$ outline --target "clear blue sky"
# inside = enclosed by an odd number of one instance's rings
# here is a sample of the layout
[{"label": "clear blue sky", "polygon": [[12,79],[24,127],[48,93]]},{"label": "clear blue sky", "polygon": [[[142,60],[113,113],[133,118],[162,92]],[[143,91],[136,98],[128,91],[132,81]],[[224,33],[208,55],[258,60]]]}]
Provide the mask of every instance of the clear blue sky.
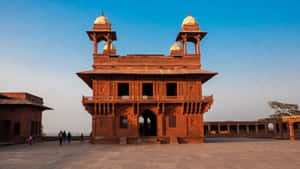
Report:
[{"label": "clear blue sky", "polygon": [[[211,110],[205,115],[206,120],[253,120],[264,117],[273,112],[268,107],[266,102],[270,100],[276,100],[293,103],[300,103],[299,91],[300,87],[299,73],[300,61],[300,1],[293,0],[279,1],[275,0],[227,1],[215,0],[203,1],[199,0],[195,1],[108,1],[68,0],[36,1],[22,0],[18,1],[0,0],[0,58],[1,91],[28,91],[44,97],[47,104],[56,110],[46,112],[43,119],[45,130],[51,132],[59,128],[77,131],[81,129],[88,133],[90,126],[90,118],[81,105],[81,95],[91,95],[90,91],[82,81],[76,76],[75,72],[91,69],[92,59],[92,44],[84,31],[92,29],[94,20],[101,14],[101,8],[111,22],[113,30],[117,31],[118,40],[115,44],[118,54],[125,55],[129,53],[158,53],[168,55],[170,46],[173,44],[182,22],[189,12],[198,21],[201,30],[208,31],[208,35],[201,43],[203,69],[220,72],[218,76],[204,85],[204,93],[215,95],[215,102]],[[63,121],[71,116],[75,116],[73,120],[68,122]]]}]

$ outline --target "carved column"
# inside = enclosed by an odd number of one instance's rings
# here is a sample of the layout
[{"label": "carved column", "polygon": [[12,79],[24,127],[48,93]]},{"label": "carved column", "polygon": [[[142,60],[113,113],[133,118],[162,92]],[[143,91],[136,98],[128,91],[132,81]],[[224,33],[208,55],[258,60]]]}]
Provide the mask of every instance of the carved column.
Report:
[{"label": "carved column", "polygon": [[258,125],[257,123],[255,126],[256,131],[256,135],[258,135],[258,128],[259,130]]},{"label": "carved column", "polygon": [[279,125],[280,138],[283,139],[283,129],[282,122],[280,122]]},{"label": "carved column", "polygon": [[289,122],[289,128],[290,136],[290,140],[295,140],[294,133],[294,129],[293,122]]},{"label": "carved column", "polygon": [[232,133],[231,132],[230,129],[230,125],[228,123],[227,128],[228,134]]},{"label": "carved column", "polygon": [[264,130],[266,136],[268,133],[268,123],[265,123],[264,126]]},{"label": "carved column", "polygon": [[93,53],[96,54],[98,53],[98,44],[95,32],[93,35],[94,46],[94,50]]},{"label": "carved column", "polygon": [[246,132],[248,136],[250,132],[249,131],[249,125],[246,125]]},{"label": "carved column", "polygon": [[184,55],[187,55],[187,35],[182,35],[183,41]]},{"label": "carved column", "polygon": [[200,44],[200,35],[199,35],[196,37],[197,41],[198,49],[198,53],[197,54],[199,55],[200,65],[201,68],[201,57]]},{"label": "carved column", "polygon": [[94,103],[94,108],[93,115],[96,115],[97,111],[97,103]]},{"label": "carved column", "polygon": [[204,127],[203,114],[200,114],[200,125],[201,123],[200,131],[200,135],[201,137],[205,137],[204,134]]},{"label": "carved column", "polygon": [[158,114],[157,112],[157,136],[163,136],[163,131],[162,131],[163,129],[162,124],[163,126],[162,122],[163,124],[162,118],[162,114]]},{"label": "carved column", "polygon": [[201,55],[200,48],[200,38],[201,37],[197,38],[198,52],[197,54]]}]

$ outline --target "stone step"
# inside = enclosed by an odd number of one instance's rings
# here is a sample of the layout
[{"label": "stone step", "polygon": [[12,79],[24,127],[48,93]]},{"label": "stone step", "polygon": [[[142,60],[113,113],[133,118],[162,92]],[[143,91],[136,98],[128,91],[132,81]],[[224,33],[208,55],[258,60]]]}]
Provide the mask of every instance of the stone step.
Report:
[{"label": "stone step", "polygon": [[158,138],[156,137],[143,137],[138,139],[140,139],[140,144],[160,144],[160,142]]}]

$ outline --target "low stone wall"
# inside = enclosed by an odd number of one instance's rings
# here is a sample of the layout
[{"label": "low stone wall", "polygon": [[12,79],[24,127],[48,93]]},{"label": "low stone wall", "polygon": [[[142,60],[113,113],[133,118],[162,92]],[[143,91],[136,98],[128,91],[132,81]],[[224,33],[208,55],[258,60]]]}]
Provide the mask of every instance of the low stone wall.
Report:
[{"label": "low stone wall", "polygon": [[[42,139],[42,141],[58,141],[59,140],[58,136],[43,136]],[[79,141],[80,140],[80,136],[72,136],[72,141]],[[84,136],[84,140],[89,140],[89,136]]]},{"label": "low stone wall", "polygon": [[[289,139],[290,135],[289,130],[289,124],[285,123],[280,120],[265,120],[261,121],[219,121],[205,122],[204,125],[204,133],[205,137],[211,138],[214,137],[239,137],[260,138],[268,138],[285,139]],[[294,130],[295,136],[295,138],[299,138],[300,134],[300,124],[295,124],[294,128],[297,128]]]}]

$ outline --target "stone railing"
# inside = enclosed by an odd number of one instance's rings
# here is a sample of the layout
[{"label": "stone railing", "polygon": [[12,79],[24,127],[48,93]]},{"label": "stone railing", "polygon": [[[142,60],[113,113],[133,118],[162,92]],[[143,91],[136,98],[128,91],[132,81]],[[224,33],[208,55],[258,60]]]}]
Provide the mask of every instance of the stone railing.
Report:
[{"label": "stone railing", "polygon": [[83,96],[82,100],[84,104],[85,103],[97,103],[101,102],[105,103],[105,102],[109,103],[113,102],[117,103],[122,102],[126,103],[127,102],[168,102],[172,103],[172,102],[176,103],[185,102],[208,102],[212,101],[213,97],[213,96],[167,96]]}]

